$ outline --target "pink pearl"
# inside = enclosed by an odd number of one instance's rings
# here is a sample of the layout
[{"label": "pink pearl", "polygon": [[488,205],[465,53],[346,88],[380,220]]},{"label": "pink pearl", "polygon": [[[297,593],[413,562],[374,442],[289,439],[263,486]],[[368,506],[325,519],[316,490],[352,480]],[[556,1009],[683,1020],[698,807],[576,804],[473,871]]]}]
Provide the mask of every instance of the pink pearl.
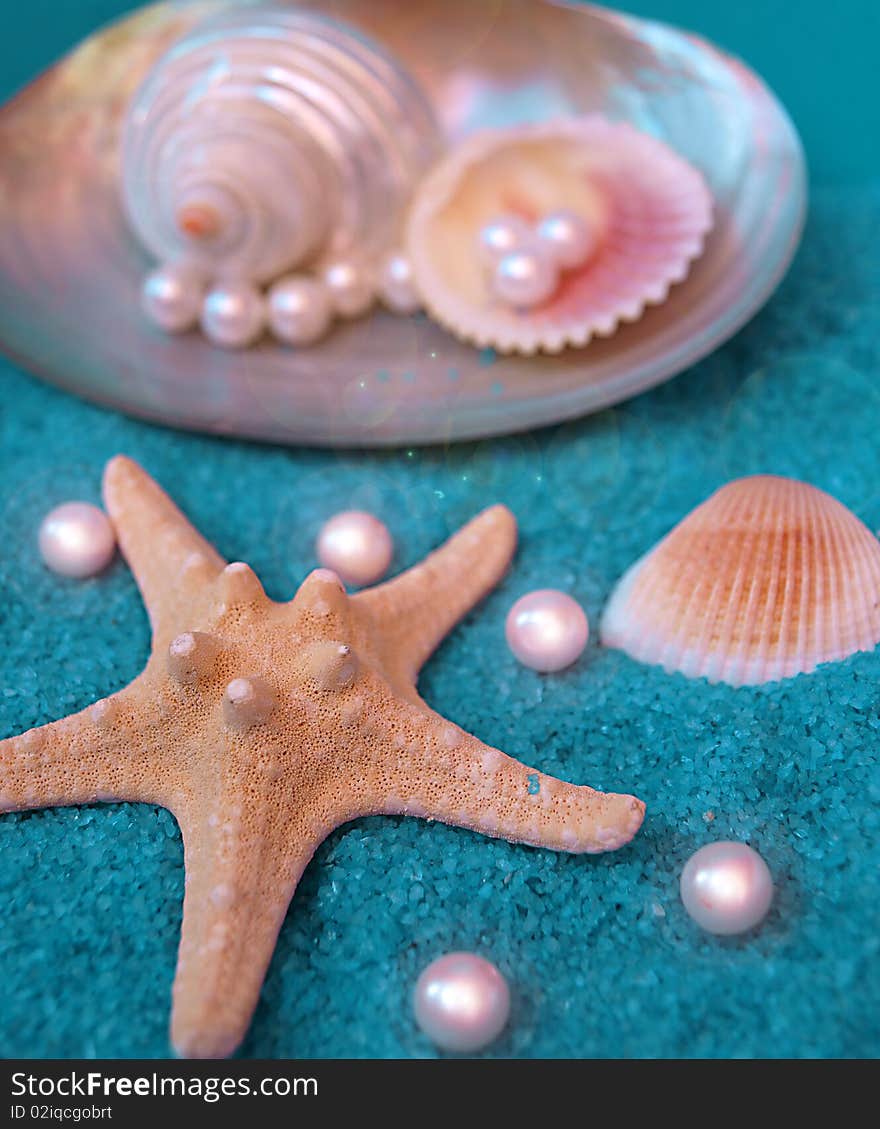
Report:
[{"label": "pink pearl", "polygon": [[183,332],[192,328],[198,320],[204,293],[203,283],[194,272],[183,267],[166,266],[150,273],[145,280],[142,289],[142,303],[145,313],[157,326],[169,333]]},{"label": "pink pearl", "polygon": [[300,347],[310,345],[320,339],[329,329],[333,313],[329,294],[318,280],[302,275],[290,275],[276,282],[269,292],[268,305],[271,328],[278,339],[287,344]]},{"label": "pink pearl", "polygon": [[38,540],[40,552],[45,563],[51,570],[59,574],[80,579],[93,576],[102,571],[110,562],[115,554],[116,544],[113,528],[107,516],[95,506],[82,502],[68,502],[54,509],[43,519],[39,531]]},{"label": "pink pearl", "polygon": [[569,270],[583,265],[595,252],[597,244],[596,234],[584,218],[569,210],[560,210],[544,216],[536,230],[537,237],[561,269]]},{"label": "pink pearl", "polygon": [[381,267],[379,288],[380,296],[388,309],[397,314],[406,315],[416,312],[421,308],[421,302],[416,287],[411,263],[403,253],[397,252],[389,255]]},{"label": "pink pearl", "polygon": [[323,282],[329,293],[331,301],[337,314],[344,318],[357,318],[366,313],[373,305],[377,296],[370,273],[366,268],[354,262],[343,261],[333,264],[326,269],[323,276]]},{"label": "pink pearl", "polygon": [[527,245],[533,241],[533,233],[528,223],[521,217],[514,215],[501,215],[489,220],[479,231],[477,242],[480,254],[486,265],[493,266],[504,256]]},{"label": "pink pearl", "polygon": [[508,985],[494,964],[475,954],[466,952],[453,952],[435,960],[419,975],[414,994],[415,1019],[422,1030],[440,1049],[457,1052],[473,1052],[485,1047],[499,1035],[509,1019],[510,999]]},{"label": "pink pearl", "polygon": [[266,304],[262,294],[254,285],[244,281],[219,283],[206,294],[202,305],[201,324],[205,336],[214,344],[224,348],[236,349],[245,347],[255,342],[264,330],[267,316]]},{"label": "pink pearl", "polygon": [[376,582],[388,571],[393,555],[393,542],[387,527],[373,515],[362,511],[345,511],[334,516],[321,529],[316,544],[316,554],[321,564],[335,572],[344,583],[355,586],[362,586]]},{"label": "pink pearl", "polygon": [[504,302],[516,308],[529,308],[542,304],[550,298],[558,286],[559,274],[555,260],[538,247],[514,250],[502,257],[496,265],[492,279],[492,289],[496,296]]},{"label": "pink pearl", "polygon": [[759,854],[745,843],[730,841],[719,841],[703,847],[693,854],[682,871],[680,882],[681,897],[686,910],[695,922],[709,932],[722,935],[737,934],[751,929],[766,916],[773,897],[773,881],[768,867]]},{"label": "pink pearl", "polygon": [[558,590],[543,589],[534,591],[522,597],[511,607],[506,620],[506,638],[511,651],[522,664],[541,672],[556,672],[574,663],[584,650],[589,636],[589,628],[587,618],[581,606],[570,596]]}]

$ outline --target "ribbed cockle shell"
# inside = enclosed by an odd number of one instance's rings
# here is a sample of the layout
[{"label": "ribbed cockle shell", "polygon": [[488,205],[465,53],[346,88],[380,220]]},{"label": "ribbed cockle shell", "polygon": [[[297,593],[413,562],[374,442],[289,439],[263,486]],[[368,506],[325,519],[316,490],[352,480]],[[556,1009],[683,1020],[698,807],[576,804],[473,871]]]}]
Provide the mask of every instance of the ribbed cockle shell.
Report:
[{"label": "ribbed cockle shell", "polygon": [[823,491],[802,482],[771,476],[740,478],[718,490],[624,575],[610,598],[599,628],[603,644],[622,649],[636,659],[688,675],[738,685],[770,682],[814,670],[818,665],[874,648],[880,639],[880,543],[851,511]]}]

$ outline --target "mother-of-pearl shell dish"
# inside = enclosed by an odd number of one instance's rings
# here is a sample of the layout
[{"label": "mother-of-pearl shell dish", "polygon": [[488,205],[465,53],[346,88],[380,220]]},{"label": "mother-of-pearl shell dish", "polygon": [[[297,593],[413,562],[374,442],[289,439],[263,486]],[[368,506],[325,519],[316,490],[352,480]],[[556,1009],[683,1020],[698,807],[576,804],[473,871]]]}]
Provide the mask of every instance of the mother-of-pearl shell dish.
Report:
[{"label": "mother-of-pearl shell dish", "polygon": [[197,333],[165,335],[143,317],[139,288],[154,262],[136,237],[122,207],[122,128],[136,92],[162,56],[200,20],[248,9],[225,0],[184,0],[150,7],[94,36],[0,110],[0,345],[26,367],[72,391],[137,415],[183,427],[291,443],[372,445],[442,441],[515,431],[578,415],[626,398],[682,370],[724,341],[764,303],[785,270],[797,244],[806,202],[802,151],[788,117],[762,82],[742,64],[690,34],[587,5],[534,0],[336,0],[274,7],[327,13],[378,43],[425,92],[448,147],[484,128],[500,128],[599,113],[655,135],[702,172],[714,200],[714,224],[703,254],[669,298],[611,336],[550,357],[496,356],[454,339],[422,315],[403,317],[381,311],[341,325],[316,345],[296,350],[266,338],[244,354],[217,349]]}]

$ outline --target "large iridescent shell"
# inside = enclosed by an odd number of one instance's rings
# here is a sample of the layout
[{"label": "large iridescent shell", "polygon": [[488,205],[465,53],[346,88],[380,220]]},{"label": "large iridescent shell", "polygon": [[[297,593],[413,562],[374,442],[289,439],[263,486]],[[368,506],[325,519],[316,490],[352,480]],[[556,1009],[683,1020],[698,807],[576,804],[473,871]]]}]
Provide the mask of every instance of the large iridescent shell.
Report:
[{"label": "large iridescent shell", "polygon": [[875,647],[880,640],[880,543],[855,515],[834,498],[809,484],[772,476],[755,476],[734,481],[712,495],[623,576],[603,613],[599,634],[604,645],[622,649],[636,659],[688,675],[739,686],[777,681]]},{"label": "large iridescent shell", "polygon": [[[421,296],[429,312],[453,333],[482,347],[527,354],[584,346],[596,335],[609,336],[622,321],[635,322],[648,306],[663,303],[672,285],[681,282],[702,250],[712,222],[712,198],[701,174],[663,143],[626,123],[615,123],[597,114],[579,118],[478,133],[437,163],[418,188],[409,215],[407,249]],[[485,266],[476,252],[477,232],[497,215],[511,215],[531,225],[559,209],[581,216],[595,233],[596,249],[581,265],[564,273],[554,294],[535,308],[517,309],[495,297]]]},{"label": "large iridescent shell", "polygon": [[425,91],[449,146],[478,131],[599,113],[656,136],[701,171],[715,202],[715,227],[688,278],[634,324],[622,326],[612,337],[550,357],[494,356],[457,340],[423,315],[405,319],[381,311],[342,327],[311,348],[295,350],[267,340],[243,357],[214,348],[197,333],[167,337],[144,320],[139,285],[152,264],[124,215],[120,189],[122,127],[133,96],[156,61],[198,21],[229,9],[229,0],[182,0],[146,9],[91,39],[0,110],[0,344],[36,373],[82,395],[167,424],[291,443],[375,445],[456,439],[517,430],[581,414],[625,398],[685,368],[729,336],[764,302],[784,272],[797,243],[804,207],[804,170],[800,145],[787,116],[762,82],[742,65],[691,35],[593,7],[538,0],[508,0],[502,8],[469,0],[342,0],[278,6],[326,12],[380,44]]}]

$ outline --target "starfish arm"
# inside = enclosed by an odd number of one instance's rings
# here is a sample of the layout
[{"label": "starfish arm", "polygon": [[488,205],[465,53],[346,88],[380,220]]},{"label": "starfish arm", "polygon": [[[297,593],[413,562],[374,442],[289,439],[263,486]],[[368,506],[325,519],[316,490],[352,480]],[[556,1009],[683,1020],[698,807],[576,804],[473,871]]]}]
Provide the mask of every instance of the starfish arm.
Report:
[{"label": "starfish arm", "polygon": [[155,481],[133,461],[123,456],[117,456],[108,463],[104,474],[103,491],[106,508],[114,525],[121,551],[133,572],[144,600],[155,636],[163,643],[169,642],[176,626],[188,621],[203,594],[205,585],[219,575],[226,562],[189,522]]},{"label": "starfish arm", "polygon": [[151,757],[145,756],[144,732],[154,726],[157,732],[161,720],[148,718],[129,688],[71,716],[0,741],[0,812],[108,801],[137,801],[167,805],[168,800],[163,783],[161,755],[151,749]]},{"label": "starfish arm", "polygon": [[496,585],[505,573],[515,550],[517,534],[515,518],[505,506],[495,505],[478,515],[423,561],[388,582],[357,594],[351,602],[383,638],[383,653],[390,677],[414,687],[421,666],[458,621]]},{"label": "starfish arm", "polygon": [[233,1053],[247,1031],[288,905],[302,873],[323,836],[298,825],[295,816],[270,824],[266,813],[279,808],[253,792],[229,792],[213,810],[177,812],[184,840],[186,880],[180,947],[173,991],[171,1040],[177,1056],[191,1058],[223,1058]]},{"label": "starfish arm", "polygon": [[515,842],[576,853],[596,853],[616,849],[631,840],[644,819],[645,803],[631,795],[599,792],[591,788],[567,783],[527,766],[459,729],[434,713],[426,730],[397,755],[398,772],[392,775],[382,812],[421,816]]}]

